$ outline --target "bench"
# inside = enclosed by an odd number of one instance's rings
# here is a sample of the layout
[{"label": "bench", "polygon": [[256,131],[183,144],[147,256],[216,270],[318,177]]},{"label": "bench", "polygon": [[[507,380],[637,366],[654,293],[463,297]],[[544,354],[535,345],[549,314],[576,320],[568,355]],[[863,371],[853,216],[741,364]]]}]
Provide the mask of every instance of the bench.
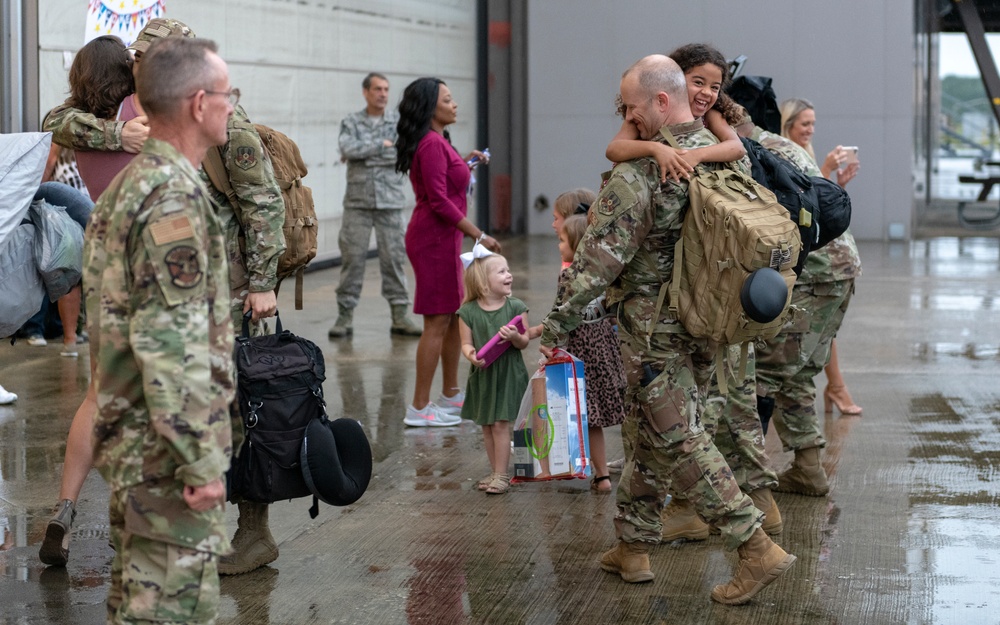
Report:
[{"label": "bench", "polygon": [[[973,229],[992,229],[1000,224],[1000,203],[993,213],[986,216],[973,217],[966,214],[967,202],[961,200],[957,206],[959,222],[965,227]],[[958,179],[960,183],[977,184],[982,186],[979,195],[975,201],[981,203],[986,201],[990,192],[996,184],[1000,183],[1000,174],[995,175],[960,175]],[[989,165],[1000,164],[990,161]]]}]

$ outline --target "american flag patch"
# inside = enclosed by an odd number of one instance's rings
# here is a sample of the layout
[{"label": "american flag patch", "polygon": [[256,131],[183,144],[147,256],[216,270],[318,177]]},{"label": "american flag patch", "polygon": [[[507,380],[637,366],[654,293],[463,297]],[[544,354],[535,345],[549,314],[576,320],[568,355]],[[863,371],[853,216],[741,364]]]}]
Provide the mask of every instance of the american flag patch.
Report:
[{"label": "american flag patch", "polygon": [[193,237],[193,229],[187,216],[182,215],[160,219],[149,227],[154,243],[158,246],[177,241]]}]

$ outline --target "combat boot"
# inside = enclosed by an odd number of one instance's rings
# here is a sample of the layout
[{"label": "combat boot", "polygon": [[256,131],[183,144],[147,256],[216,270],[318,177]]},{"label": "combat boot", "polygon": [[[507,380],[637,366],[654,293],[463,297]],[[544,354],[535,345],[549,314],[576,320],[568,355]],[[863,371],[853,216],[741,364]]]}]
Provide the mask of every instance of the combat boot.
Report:
[{"label": "combat boot", "polygon": [[757,509],[763,511],[765,516],[761,526],[765,533],[771,535],[781,534],[783,527],[783,523],[779,509],[775,501],[769,488],[762,488],[750,492],[749,495]]},{"label": "combat boot", "polygon": [[279,555],[278,548],[268,527],[268,504],[241,501],[237,503],[239,511],[238,528],[232,541],[233,553],[219,558],[218,571],[220,575],[235,575],[249,572],[274,561]]},{"label": "combat boot", "polygon": [[699,517],[690,501],[672,497],[670,501],[661,511],[662,533],[662,542],[670,542],[681,539],[692,541],[700,541],[708,538],[710,530],[709,525]]},{"label": "combat boot", "polygon": [[390,330],[391,334],[414,337],[418,337],[422,335],[422,329],[412,322],[407,313],[407,305],[397,304],[391,305],[392,317],[392,324]]},{"label": "combat boot", "polygon": [[338,317],[333,326],[328,330],[328,338],[335,338],[348,337],[353,335],[353,308],[348,308],[338,304]]},{"label": "combat boot", "polygon": [[820,461],[820,447],[795,450],[794,457],[790,467],[778,477],[779,485],[772,490],[779,492],[795,493],[810,496],[825,496],[829,491],[828,480]]},{"label": "combat boot", "polygon": [[729,605],[739,605],[749,602],[752,597],[790,568],[797,558],[793,555],[788,554],[765,534],[759,527],[745,543],[737,548],[739,560],[734,578],[727,584],[715,586],[710,597],[717,602]]},{"label": "combat boot", "polygon": [[601,568],[605,571],[619,574],[623,580],[629,583],[638,583],[651,581],[655,578],[651,570],[648,552],[650,544],[642,542],[628,543],[619,541],[616,546],[603,554],[600,560]]}]

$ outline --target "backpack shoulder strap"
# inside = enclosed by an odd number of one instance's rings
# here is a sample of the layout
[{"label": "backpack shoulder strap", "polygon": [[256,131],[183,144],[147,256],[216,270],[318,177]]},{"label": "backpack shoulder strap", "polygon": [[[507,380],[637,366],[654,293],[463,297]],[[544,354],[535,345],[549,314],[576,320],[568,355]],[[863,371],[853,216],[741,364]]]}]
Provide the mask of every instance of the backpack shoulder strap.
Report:
[{"label": "backpack shoulder strap", "polygon": [[234,190],[230,182],[228,173],[225,167],[221,152],[221,148],[217,146],[208,150],[202,164],[212,184],[216,189],[225,194],[230,203],[234,208],[238,208],[238,201]]}]

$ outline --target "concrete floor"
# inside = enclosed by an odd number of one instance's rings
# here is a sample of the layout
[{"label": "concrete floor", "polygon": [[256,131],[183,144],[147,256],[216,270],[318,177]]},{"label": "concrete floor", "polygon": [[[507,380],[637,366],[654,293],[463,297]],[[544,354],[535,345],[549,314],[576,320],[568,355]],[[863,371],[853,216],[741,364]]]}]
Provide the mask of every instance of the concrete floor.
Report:
[{"label": "concrete floor", "polygon": [[[376,462],[373,483],[359,503],[340,509],[324,506],[318,519],[309,520],[306,499],[273,505],[272,520],[282,555],[272,566],[223,581],[220,623],[457,624],[862,624],[1000,624],[1000,392],[997,383],[1000,360],[1000,246],[995,238],[942,238],[910,243],[861,245],[864,271],[839,341],[843,371],[856,400],[865,408],[863,417],[827,416],[824,461],[833,485],[829,498],[776,494],[786,525],[779,542],[799,559],[791,571],[745,607],[724,607],[709,601],[711,586],[729,579],[735,562],[716,536],[702,543],[660,545],[651,555],[656,582],[631,586],[600,570],[596,559],[613,541],[613,497],[591,494],[585,481],[517,485],[504,497],[485,497],[472,486],[488,470],[480,433],[471,423],[445,429],[409,429],[401,421],[412,394],[415,340],[389,337],[388,305],[380,298],[377,262],[370,262],[353,340],[329,342],[325,332],[334,319],[336,268],[306,275],[306,310],[293,311],[290,289],[280,297],[285,327],[323,346],[329,374],[325,387],[331,413],[361,420],[371,440]],[[60,358],[58,345],[33,347],[0,345],[0,383],[21,397],[0,412],[0,625],[38,623],[102,624],[111,552],[107,544],[107,488],[94,472],[83,489],[68,568],[45,570],[36,554],[58,488],[66,431],[87,383],[88,360]],[[554,239],[541,237],[506,241],[517,294],[529,304],[536,323],[551,303],[559,263]],[[788,462],[771,430],[767,441],[776,467]],[[620,437],[616,427],[608,432],[610,457],[620,454]],[[526,361],[538,362],[535,343],[525,351]],[[235,509],[228,510],[230,526],[235,529]]]}]

